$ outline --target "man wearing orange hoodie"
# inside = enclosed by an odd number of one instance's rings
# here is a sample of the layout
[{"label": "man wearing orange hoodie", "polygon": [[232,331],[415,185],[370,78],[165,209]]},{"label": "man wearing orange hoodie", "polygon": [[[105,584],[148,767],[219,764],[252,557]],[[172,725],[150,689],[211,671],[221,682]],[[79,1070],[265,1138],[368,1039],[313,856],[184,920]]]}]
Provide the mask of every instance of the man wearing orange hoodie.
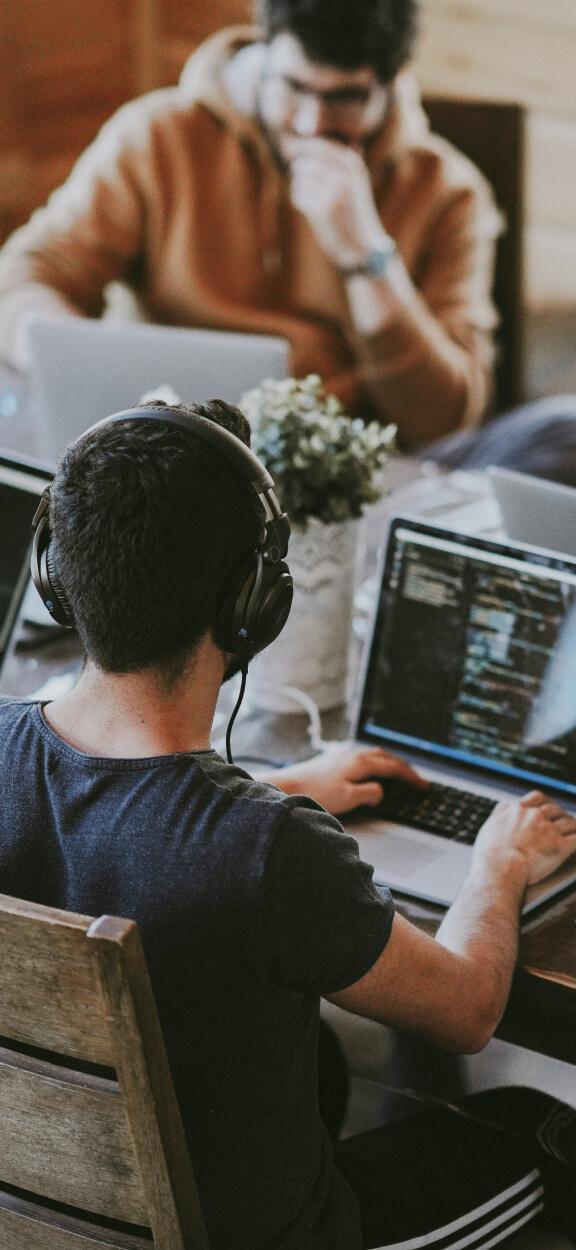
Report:
[{"label": "man wearing orange hoodie", "polygon": [[225,30],[207,41],[189,60],[178,87],[156,91],[127,105],[108,122],[61,189],[6,245],[0,258],[0,332],[5,358],[21,367],[27,366],[27,328],[32,317],[49,314],[102,315],[107,283],[118,278],[130,284],[148,318],[161,323],[279,334],[290,340],[294,373],[318,372],[351,410],[397,423],[401,445],[409,450],[479,421],[489,400],[494,314],[490,301],[493,245],[500,224],[490,191],[476,169],[447,143],[430,134],[413,78],[406,70],[415,38],[417,0],[282,0],[260,0],[258,28]]}]

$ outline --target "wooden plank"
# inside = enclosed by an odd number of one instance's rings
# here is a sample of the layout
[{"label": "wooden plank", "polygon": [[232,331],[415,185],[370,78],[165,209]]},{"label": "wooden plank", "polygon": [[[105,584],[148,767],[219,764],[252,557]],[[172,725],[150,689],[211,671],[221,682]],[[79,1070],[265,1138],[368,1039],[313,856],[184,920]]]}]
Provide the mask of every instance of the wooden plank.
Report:
[{"label": "wooden plank", "polygon": [[531,118],[528,129],[527,185],[526,190],[528,219],[533,225],[551,227],[576,232],[576,121],[565,120],[534,113]]},{"label": "wooden plank", "polygon": [[527,261],[527,299],[530,306],[536,308],[547,308],[560,307],[573,308],[576,303],[576,232],[550,228],[535,225],[528,230],[526,251]]},{"label": "wooden plank", "polygon": [[93,1076],[88,1076],[0,1049],[0,1121],[2,1125],[2,1157],[0,1161],[0,1183],[31,1191],[51,1200],[138,1224],[147,1224],[147,1209],[127,1118],[116,1083]]},{"label": "wooden plank", "polygon": [[103,1228],[92,1221],[79,1220],[75,1217],[59,1213],[32,1202],[19,1199],[0,1190],[0,1244],[3,1250],[153,1250],[151,1240]]},{"label": "wooden plank", "polygon": [[78,0],[18,0],[14,7],[18,12],[19,38],[25,59],[50,61],[55,52],[64,47],[78,47],[88,51],[109,41],[116,42],[127,38],[129,20],[132,13],[132,5],[138,0],[87,0],[79,6]]},{"label": "wooden plank", "polygon": [[163,29],[166,38],[176,37],[189,39],[189,49],[213,32],[224,27],[239,24],[253,24],[253,7],[250,0],[218,0],[218,5],[207,5],[191,4],[189,0],[158,0],[161,6]]},{"label": "wooden plank", "polygon": [[120,930],[121,921],[103,916],[90,927],[89,935],[99,953],[103,990],[106,997],[116,1047],[115,1064],[121,1091],[125,1101],[147,1200],[148,1218],[157,1246],[173,1250],[209,1250],[196,1186],[191,1167],[180,1113],[175,1096],[139,934],[135,926],[127,933]]},{"label": "wooden plank", "polygon": [[139,95],[162,84],[162,36],[159,0],[135,0],[130,24],[131,28],[130,33],[132,69],[131,75],[133,95]]},{"label": "wooden plank", "polygon": [[557,29],[561,32],[572,29],[576,32],[576,12],[572,0],[555,0],[552,5],[549,0],[422,0],[423,9],[457,18],[463,17],[469,20],[480,20],[485,18],[506,25],[537,27],[544,26]]},{"label": "wooden plank", "polygon": [[19,86],[20,52],[17,41],[17,26],[16,5],[0,5],[0,242],[8,235],[17,222],[21,203],[24,197],[26,184],[23,137],[19,113]]},{"label": "wooden plank", "polygon": [[[39,920],[48,910],[0,894],[0,947],[3,953],[3,970],[0,982],[0,1035],[37,1047],[113,1066],[109,1029],[104,1010],[95,958],[91,944],[86,941],[85,933],[89,920],[52,909],[48,912],[55,920],[50,942],[46,940],[45,926]],[[62,965],[67,967],[66,980],[62,980]]]},{"label": "wooden plank", "polygon": [[551,6],[542,0],[425,0],[421,40],[417,51],[416,64],[420,79],[427,91],[517,101],[545,112],[576,116],[576,96],[573,85],[573,68],[576,57],[576,7],[571,0],[555,0]]},{"label": "wooden plank", "polygon": [[32,171],[29,161],[22,150],[16,148],[0,149],[0,200],[4,205],[8,205],[15,209],[19,204],[28,191]]}]

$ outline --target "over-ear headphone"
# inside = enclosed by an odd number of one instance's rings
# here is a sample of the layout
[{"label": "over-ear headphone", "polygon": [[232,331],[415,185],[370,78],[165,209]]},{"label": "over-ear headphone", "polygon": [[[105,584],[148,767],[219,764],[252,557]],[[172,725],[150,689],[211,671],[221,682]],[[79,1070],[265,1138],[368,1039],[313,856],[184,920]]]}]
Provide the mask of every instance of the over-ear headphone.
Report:
[{"label": "over-ear headphone", "polygon": [[[275,496],[273,479],[255,454],[236,436],[215,422],[196,413],[184,414],[167,407],[137,407],[113,414],[90,427],[81,438],[118,421],[143,420],[159,421],[185,431],[216,448],[249,482],[262,505],[264,513],[262,529],[256,549],[234,573],[218,609],[212,631],[215,642],[223,651],[233,653],[247,660],[275,640],[287,620],[293,596],[293,581],[285,560],[290,532],[289,520]],[[32,522],[34,536],[31,559],[31,573],[34,584],[53,619],[61,625],[72,626],[72,610],[57,570],[49,518],[50,486],[44,491]]]}]

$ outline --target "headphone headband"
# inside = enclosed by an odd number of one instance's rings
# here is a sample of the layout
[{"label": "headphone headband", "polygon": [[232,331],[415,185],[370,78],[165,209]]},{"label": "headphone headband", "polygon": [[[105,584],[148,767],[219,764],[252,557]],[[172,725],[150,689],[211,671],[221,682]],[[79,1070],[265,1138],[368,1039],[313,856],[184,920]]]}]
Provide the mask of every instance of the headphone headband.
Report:
[{"label": "headphone headband", "polygon": [[164,421],[168,425],[196,434],[201,439],[215,447],[225,455],[253,485],[260,495],[275,489],[272,477],[252,450],[235,435],[216,422],[197,413],[180,414],[169,407],[141,407],[137,406],[108,416],[95,423],[81,435],[82,439],[107,425],[124,420],[147,419]]},{"label": "headphone headband", "polygon": [[[289,613],[292,597],[292,579],[284,560],[288,547],[290,524],[275,495],[273,479],[252,451],[236,436],[217,423],[197,413],[180,413],[169,407],[137,407],[115,413],[94,424],[79,437],[78,443],[94,432],[119,421],[154,420],[182,430],[215,447],[253,488],[264,508],[263,528],[255,550],[233,577],[232,583],[221,603],[213,631],[215,639],[222,650],[249,658],[271,642],[279,633]],[[72,612],[56,566],[49,519],[50,486],[43,493],[32,523],[34,538],[31,559],[31,572],[34,583],[49,612],[59,624],[72,625]]]}]

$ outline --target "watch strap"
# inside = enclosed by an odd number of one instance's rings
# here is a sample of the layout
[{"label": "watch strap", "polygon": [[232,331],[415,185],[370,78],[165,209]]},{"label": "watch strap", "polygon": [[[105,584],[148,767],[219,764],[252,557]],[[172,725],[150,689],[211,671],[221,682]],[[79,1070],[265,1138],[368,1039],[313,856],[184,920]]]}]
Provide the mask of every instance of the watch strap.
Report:
[{"label": "watch strap", "polygon": [[385,275],[392,259],[396,253],[396,243],[390,238],[387,242],[370,249],[362,262],[350,267],[341,267],[340,271],[344,277],[361,276],[366,276],[379,278]]}]

